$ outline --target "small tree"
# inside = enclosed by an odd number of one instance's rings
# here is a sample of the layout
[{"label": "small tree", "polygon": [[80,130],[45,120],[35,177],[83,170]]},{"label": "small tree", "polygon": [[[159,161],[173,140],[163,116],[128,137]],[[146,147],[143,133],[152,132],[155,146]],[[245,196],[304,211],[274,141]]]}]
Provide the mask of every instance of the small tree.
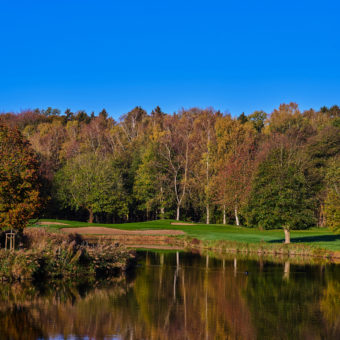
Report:
[{"label": "small tree", "polygon": [[32,150],[29,143],[23,137],[19,131],[0,124],[0,219],[0,227],[3,231],[8,230],[22,231],[41,207],[42,202],[40,194],[39,164],[36,155]]}]

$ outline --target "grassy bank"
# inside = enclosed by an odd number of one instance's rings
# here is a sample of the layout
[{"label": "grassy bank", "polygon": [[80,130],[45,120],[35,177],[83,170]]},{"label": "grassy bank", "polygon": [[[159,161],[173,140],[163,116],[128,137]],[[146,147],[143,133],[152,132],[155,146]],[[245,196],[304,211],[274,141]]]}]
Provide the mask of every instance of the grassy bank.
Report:
[{"label": "grassy bank", "polygon": [[161,220],[137,223],[115,224],[91,224],[84,222],[61,220],[41,220],[40,223],[47,222],[61,223],[67,225],[50,225],[47,227],[54,230],[58,229],[72,227],[72,228],[94,226],[103,226],[109,228],[114,228],[124,230],[159,230],[163,229],[172,230],[182,230],[188,235],[184,236],[177,236],[176,238],[184,239],[186,243],[191,243],[190,240],[197,239],[201,246],[211,248],[211,247],[220,248],[238,251],[242,250],[247,251],[291,254],[296,253],[305,255],[312,254],[325,254],[335,252],[340,252],[340,236],[333,233],[328,229],[314,228],[309,230],[295,231],[291,231],[291,245],[288,246],[283,244],[284,240],[283,230],[273,230],[261,231],[255,228],[238,227],[230,225],[219,225],[215,224],[207,225],[203,224],[181,225],[172,225],[173,220]]},{"label": "grassy bank", "polygon": [[[40,222],[52,222],[61,223],[67,225],[59,225],[47,226],[53,230],[71,227],[71,228],[94,226],[103,226],[109,228],[114,228],[124,230],[159,230],[163,229],[174,230],[181,230],[187,233],[191,238],[195,238],[206,241],[219,241],[223,240],[250,243],[284,243],[284,237],[283,230],[271,230],[261,231],[255,228],[238,227],[230,225],[222,225],[214,224],[208,225],[204,224],[182,225],[172,225],[173,220],[161,220],[145,222],[118,224],[101,224],[62,220],[42,220]],[[291,231],[291,240],[292,244],[300,243],[334,251],[340,251],[340,235],[333,234],[330,230],[323,228],[314,228],[309,230],[295,231]]]}]

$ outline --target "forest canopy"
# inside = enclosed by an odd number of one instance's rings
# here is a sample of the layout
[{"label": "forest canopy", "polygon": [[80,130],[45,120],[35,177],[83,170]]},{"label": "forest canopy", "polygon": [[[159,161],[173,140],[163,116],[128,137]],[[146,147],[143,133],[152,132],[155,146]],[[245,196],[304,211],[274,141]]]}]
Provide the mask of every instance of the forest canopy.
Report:
[{"label": "forest canopy", "polygon": [[[339,190],[340,108],[336,106],[300,111],[297,103],[282,104],[271,113],[259,111],[237,117],[211,109],[194,108],[171,114],[164,113],[158,106],[150,114],[140,107],[136,107],[115,121],[105,109],[96,114],[83,111],[73,112],[68,108],[63,114],[58,108],[28,110],[17,113],[0,113],[0,125],[17,129],[29,142],[40,170],[42,191],[51,198],[43,213],[44,217],[110,222],[141,221],[162,218],[172,218],[210,223],[233,223],[252,227],[302,229],[312,226],[327,226],[339,231]],[[6,159],[2,157],[1,166],[6,167]]]}]

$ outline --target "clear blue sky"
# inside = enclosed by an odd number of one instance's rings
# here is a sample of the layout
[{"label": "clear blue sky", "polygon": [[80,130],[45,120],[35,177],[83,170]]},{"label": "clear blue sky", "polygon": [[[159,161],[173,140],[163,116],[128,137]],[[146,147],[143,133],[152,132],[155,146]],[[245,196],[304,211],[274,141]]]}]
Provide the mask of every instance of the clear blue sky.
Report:
[{"label": "clear blue sky", "polygon": [[18,111],[22,109],[52,106],[64,110],[68,107],[74,110],[98,111],[105,107],[111,116],[117,117],[138,105],[149,111],[158,105],[166,112],[172,113],[183,107],[212,107],[238,115],[243,112],[248,114],[259,108],[269,113],[282,102],[297,102],[302,109],[340,104],[340,1],[301,1],[297,0],[245,1],[197,1],[156,1],[55,0],[31,1],[0,0],[0,111]]}]

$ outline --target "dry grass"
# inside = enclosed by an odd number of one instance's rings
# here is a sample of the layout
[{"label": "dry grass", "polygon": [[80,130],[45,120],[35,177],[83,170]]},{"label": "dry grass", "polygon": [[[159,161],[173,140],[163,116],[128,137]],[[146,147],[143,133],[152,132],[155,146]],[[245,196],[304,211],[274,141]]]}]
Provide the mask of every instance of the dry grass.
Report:
[{"label": "dry grass", "polygon": [[125,270],[134,257],[133,252],[129,250],[124,246],[118,243],[113,243],[112,241],[104,240],[91,244],[84,240],[81,235],[75,234],[66,235],[61,233],[54,233],[41,228],[31,228],[24,232],[24,248],[14,251],[10,251],[0,250],[0,278],[11,281],[27,279],[32,279],[40,277],[66,277],[89,276],[110,276]]}]

